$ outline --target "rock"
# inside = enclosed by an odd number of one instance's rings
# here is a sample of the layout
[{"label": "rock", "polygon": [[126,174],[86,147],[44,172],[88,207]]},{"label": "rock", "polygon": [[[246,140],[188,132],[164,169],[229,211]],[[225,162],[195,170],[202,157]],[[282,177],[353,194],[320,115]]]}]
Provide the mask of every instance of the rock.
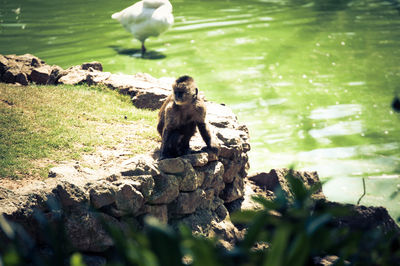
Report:
[{"label": "rock", "polygon": [[202,183],[201,188],[207,189],[208,188],[214,188],[214,189],[217,195],[221,191],[222,191],[225,186],[225,182],[224,184],[223,179],[224,168],[222,163],[218,161],[216,162],[212,162],[208,164],[208,165],[204,167],[198,168],[198,171],[203,172],[205,176],[203,184]]},{"label": "rock", "polygon": [[28,85],[29,82],[28,79],[27,75],[24,73],[18,73],[16,77],[15,78],[15,82],[16,82],[25,86]]},{"label": "rock", "polygon": [[74,85],[80,84],[86,81],[88,73],[87,71],[83,70],[79,67],[78,66],[74,66],[74,67],[69,68],[62,73],[61,76],[58,81],[59,84]]},{"label": "rock", "polygon": [[132,82],[134,78],[130,75],[116,74],[112,74],[114,75],[109,75],[111,76],[102,82],[102,83],[111,89],[119,91],[124,94],[128,94],[129,89],[133,88]]},{"label": "rock", "polygon": [[99,209],[105,206],[110,205],[115,202],[115,192],[117,188],[107,183],[103,182],[102,182],[93,186],[89,189],[90,201],[93,206],[98,209]]},{"label": "rock", "polygon": [[236,151],[235,147],[228,147],[224,145],[220,145],[219,152],[219,156],[222,157],[229,159],[234,157],[237,152]]},{"label": "rock", "polygon": [[218,206],[215,210],[216,214],[220,217],[218,218],[225,219],[229,214],[229,213],[226,207],[222,204]]},{"label": "rock", "polygon": [[330,209],[337,208],[345,208],[349,211],[345,214],[335,218],[335,223],[340,227],[345,227],[351,230],[357,230],[361,232],[369,231],[374,230],[380,228],[384,233],[395,234],[400,234],[400,229],[394,220],[390,216],[385,208],[381,207],[369,207],[360,205],[344,204],[339,203],[335,202],[330,202],[323,199],[317,202],[316,208]]},{"label": "rock", "polygon": [[51,67],[51,72],[48,80],[47,83],[48,84],[54,85],[58,83],[59,77],[60,79],[64,70],[60,67],[55,65]]},{"label": "rock", "polygon": [[222,243],[225,248],[229,250],[233,248],[234,243],[236,242],[238,237],[236,236],[239,234],[237,228],[233,225],[231,221],[227,219],[223,220],[215,219],[212,223],[212,233],[210,233],[210,237],[216,236],[223,240],[223,243]]},{"label": "rock", "polygon": [[132,98],[132,102],[134,106],[138,108],[145,109],[156,110],[160,108],[168,96],[168,94],[164,91],[166,90],[161,90],[156,88],[154,89],[149,89],[145,91],[141,91],[141,90],[137,91]]},{"label": "rock", "polygon": [[7,70],[8,66],[7,68],[8,64],[8,60],[5,56],[0,54],[0,75],[4,73]]},{"label": "rock", "polygon": [[188,160],[183,160],[184,164],[184,171],[183,175],[179,176],[177,176],[179,184],[179,190],[184,192],[195,191],[201,184],[201,179],[197,176],[196,172]]},{"label": "rock", "polygon": [[103,71],[103,68],[101,63],[96,61],[93,62],[85,63],[84,62],[81,66],[82,69],[85,70],[89,70],[90,68],[94,70],[101,71]]},{"label": "rock", "polygon": [[17,75],[20,73],[20,69],[16,68],[17,67],[14,67],[7,69],[3,75],[2,76],[2,81],[6,83],[15,83]]},{"label": "rock", "polygon": [[179,215],[189,214],[195,212],[198,206],[199,207],[201,203],[201,199],[205,197],[205,191],[201,189],[197,189],[196,191],[190,192],[181,192],[177,198],[175,203],[171,209],[172,212]]},{"label": "rock", "polygon": [[30,78],[31,81],[36,83],[37,84],[47,84],[50,78],[50,74],[52,73],[52,70],[50,66],[46,65],[36,68],[35,68],[31,71]]},{"label": "rock", "polygon": [[156,218],[161,222],[165,224],[169,223],[168,222],[168,209],[167,205],[148,205],[146,204],[145,208],[145,212],[152,216]]},{"label": "rock", "polygon": [[110,247],[114,245],[113,241],[104,229],[101,222],[105,222],[115,228],[118,228],[119,224],[118,220],[110,216],[103,213],[95,214],[91,212],[75,212],[68,216],[66,220],[65,227],[66,233],[71,243],[75,249],[86,252],[104,252]]},{"label": "rock", "polygon": [[[139,176],[128,176],[124,179],[129,180],[130,180],[130,184],[136,189],[144,196],[145,200],[149,199],[149,198],[152,194],[155,186],[155,182],[152,175],[141,175]],[[121,182],[115,182],[115,184],[121,184]]]},{"label": "rock", "polygon": [[[273,169],[268,173],[258,173],[248,177],[248,179],[252,181],[257,185],[261,187],[265,190],[274,191],[279,187],[289,196],[292,197],[292,194],[289,188],[288,183],[286,177],[289,173],[290,170],[286,168],[280,169]],[[325,198],[322,189],[317,172],[313,172],[293,171],[293,176],[302,180],[305,185],[308,189],[315,185],[319,185],[320,186],[316,192],[311,196],[316,199],[321,199]]]},{"label": "rock", "polygon": [[155,162],[153,158],[147,155],[138,155],[134,157],[127,160],[123,162],[121,166],[124,170],[120,171],[123,176],[125,176],[151,175],[153,176],[155,175],[159,175],[160,173],[155,164]]},{"label": "rock", "polygon": [[225,128],[220,128],[217,133],[217,137],[223,142],[225,146],[230,147],[240,147],[242,142],[241,137],[240,138],[241,131],[235,129]]},{"label": "rock", "polygon": [[129,180],[124,180],[122,184],[119,185],[115,193],[115,202],[117,209],[121,211],[125,215],[133,215],[133,216],[137,214],[144,204],[144,199],[143,195],[139,192]]},{"label": "rock", "polygon": [[165,173],[170,174],[180,174],[184,172],[185,170],[185,166],[184,162],[180,157],[176,158],[165,159],[158,162],[158,166],[159,170]]},{"label": "rock", "polygon": [[86,195],[82,189],[75,185],[64,181],[63,181],[55,187],[52,192],[56,195],[57,195],[60,202],[64,207],[75,207],[81,205],[86,202],[88,201],[87,195]]},{"label": "rock", "polygon": [[97,71],[88,73],[87,77],[86,78],[86,82],[88,85],[92,85],[103,84],[107,79],[111,77],[112,74],[109,72],[95,72]]},{"label": "rock", "polygon": [[215,190],[212,188],[210,189],[206,189],[202,195],[201,204],[200,202],[199,208],[204,209],[212,209],[211,206],[216,196],[215,194]]},{"label": "rock", "polygon": [[243,194],[244,188],[244,183],[243,179],[238,176],[236,176],[233,182],[226,184],[224,189],[221,194],[221,198],[223,199],[225,203],[228,203],[243,197],[244,193]]},{"label": "rock", "polygon": [[218,128],[236,128],[239,126],[237,122],[237,118],[230,108],[224,105],[219,104],[210,102],[206,102],[207,114],[208,119],[211,124],[212,125]]},{"label": "rock", "polygon": [[224,169],[225,169],[223,176],[223,181],[226,183],[232,183],[235,177],[239,172],[242,166],[243,165],[233,160],[226,163],[228,165],[224,165]]},{"label": "rock", "polygon": [[163,175],[155,176],[154,178],[155,184],[154,191],[149,201],[150,204],[168,204],[170,203],[178,197],[179,193],[179,184],[178,180],[174,175],[170,175],[162,174]]},{"label": "rock", "polygon": [[197,167],[205,166],[208,162],[208,153],[204,152],[200,152],[202,153],[194,153],[181,156],[181,158],[189,161],[192,165],[192,166]]}]

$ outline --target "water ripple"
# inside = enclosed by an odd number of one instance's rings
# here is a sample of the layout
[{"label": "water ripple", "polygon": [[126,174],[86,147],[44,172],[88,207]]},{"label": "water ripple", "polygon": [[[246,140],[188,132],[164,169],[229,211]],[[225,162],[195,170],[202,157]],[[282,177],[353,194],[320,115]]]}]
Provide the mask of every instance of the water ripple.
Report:
[{"label": "water ripple", "polygon": [[339,118],[360,114],[362,110],[362,106],[358,104],[342,104],[338,105],[333,105],[322,108],[319,108],[312,111],[310,116],[308,117],[311,119],[317,120],[324,119],[334,119]]}]

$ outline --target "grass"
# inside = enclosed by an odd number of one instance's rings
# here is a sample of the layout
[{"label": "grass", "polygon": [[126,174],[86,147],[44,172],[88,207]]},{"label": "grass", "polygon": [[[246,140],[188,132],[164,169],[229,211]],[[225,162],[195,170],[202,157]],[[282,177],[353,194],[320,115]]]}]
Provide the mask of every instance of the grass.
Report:
[{"label": "grass", "polygon": [[39,86],[35,85],[24,87],[0,83],[0,177],[19,178],[29,175],[39,175],[43,176],[51,165],[64,160],[79,159],[82,154],[95,151],[98,147],[111,148],[129,138],[129,147],[133,154],[141,153],[152,150],[156,147],[158,138],[156,130],[156,112],[133,107],[129,97],[101,87],[75,86]]}]

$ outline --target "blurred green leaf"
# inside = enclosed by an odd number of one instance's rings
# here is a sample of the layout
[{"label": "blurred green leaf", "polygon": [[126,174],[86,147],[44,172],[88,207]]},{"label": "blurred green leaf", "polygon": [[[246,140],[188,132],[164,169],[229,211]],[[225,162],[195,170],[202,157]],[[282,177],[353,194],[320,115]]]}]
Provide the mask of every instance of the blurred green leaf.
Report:
[{"label": "blurred green leaf", "polygon": [[73,253],[71,257],[70,264],[72,266],[84,266],[86,265],[83,260],[82,255],[79,253],[74,253],[74,255]]},{"label": "blurred green leaf", "polygon": [[309,223],[306,224],[306,231],[308,235],[312,235],[314,233],[320,228],[330,221],[331,221],[331,216],[328,212],[317,217],[312,217],[314,218],[310,219]]},{"label": "blurred green leaf", "polygon": [[286,249],[289,239],[291,233],[291,229],[288,225],[283,225],[278,228],[277,229],[272,240],[270,249],[268,249],[267,253],[268,255],[265,260],[263,264],[263,265],[267,266],[286,265],[284,264],[286,253]]}]

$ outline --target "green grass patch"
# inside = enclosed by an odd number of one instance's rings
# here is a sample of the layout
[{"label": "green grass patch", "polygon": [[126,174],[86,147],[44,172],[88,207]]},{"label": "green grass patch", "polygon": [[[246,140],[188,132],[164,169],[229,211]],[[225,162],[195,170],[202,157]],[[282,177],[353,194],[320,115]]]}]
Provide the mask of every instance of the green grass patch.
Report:
[{"label": "green grass patch", "polygon": [[131,139],[130,144],[133,154],[153,150],[158,137],[156,130],[157,112],[135,108],[131,103],[129,97],[102,87],[74,86],[63,85],[59,86],[33,86],[24,87],[5,84],[0,84],[0,177],[15,178],[42,172],[46,165],[38,165],[34,161],[45,160],[55,162],[72,159],[79,159],[83,153],[93,152],[98,147],[111,148],[124,140],[128,135]]}]

